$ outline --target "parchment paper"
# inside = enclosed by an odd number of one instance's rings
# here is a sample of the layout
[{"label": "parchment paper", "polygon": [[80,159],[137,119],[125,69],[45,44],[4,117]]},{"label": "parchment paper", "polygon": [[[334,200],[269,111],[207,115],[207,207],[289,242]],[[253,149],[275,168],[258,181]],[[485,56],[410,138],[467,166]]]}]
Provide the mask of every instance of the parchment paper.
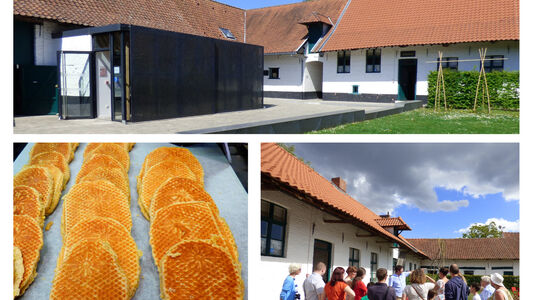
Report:
[{"label": "parchment paper", "polygon": [[[221,216],[225,219],[233,233],[238,249],[242,269],[241,273],[245,286],[245,299],[247,299],[248,242],[247,237],[248,220],[247,211],[248,196],[224,155],[215,144],[200,144],[193,146],[187,147],[197,158],[203,167],[205,175],[205,189],[211,195],[218,207]],[[130,168],[129,173],[131,204],[131,210],[133,225],[131,234],[143,255],[140,260],[141,266],[141,274],[139,286],[133,299],[159,299],[159,276],[152,257],[149,241],[149,223],[143,216],[137,203],[136,179],[146,155],[156,148],[166,146],[175,146],[170,144],[157,144],[137,143],[130,153]],[[37,269],[38,274],[34,281],[20,299],[48,299],[52,286],[57,259],[62,245],[62,238],[60,232],[60,227],[63,201],[61,199],[54,213],[45,219],[45,225],[53,221],[53,224],[49,231],[44,231],[44,244],[40,253],[41,257]],[[66,194],[74,184],[83,160],[83,154],[86,144],[81,144],[76,151],[74,160],[70,164],[71,178],[62,196]],[[29,143],[13,164],[14,175],[29,161],[29,153],[33,144]],[[202,273],[206,270],[198,270]]]}]

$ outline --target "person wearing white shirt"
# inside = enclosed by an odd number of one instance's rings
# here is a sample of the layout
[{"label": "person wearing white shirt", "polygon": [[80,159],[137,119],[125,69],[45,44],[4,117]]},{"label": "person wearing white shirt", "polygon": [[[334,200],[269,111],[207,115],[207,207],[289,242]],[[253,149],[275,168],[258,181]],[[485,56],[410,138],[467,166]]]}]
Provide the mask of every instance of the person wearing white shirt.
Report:
[{"label": "person wearing white shirt", "polygon": [[473,295],[472,300],[481,300],[481,298],[479,294],[478,293],[480,289],[480,284],[478,283],[472,283],[470,286],[470,293]]},{"label": "person wearing white shirt", "polygon": [[324,290],[325,284],[322,276],[326,273],[326,266],[323,262],[318,262],[314,268],[313,273],[306,278],[303,284],[303,287],[306,300],[324,300],[325,296]]},{"label": "person wearing white shirt", "polygon": [[483,300],[487,300],[491,297],[495,290],[491,285],[489,276],[483,276],[481,279],[481,286],[483,289],[481,293],[480,294],[480,299]]},{"label": "person wearing white shirt", "polygon": [[392,287],[394,288],[396,297],[399,300],[403,299],[402,298],[403,292],[406,286],[406,278],[412,273],[410,272],[403,272],[403,268],[404,269],[402,265],[396,265],[395,269],[395,273],[390,276],[388,284]]}]

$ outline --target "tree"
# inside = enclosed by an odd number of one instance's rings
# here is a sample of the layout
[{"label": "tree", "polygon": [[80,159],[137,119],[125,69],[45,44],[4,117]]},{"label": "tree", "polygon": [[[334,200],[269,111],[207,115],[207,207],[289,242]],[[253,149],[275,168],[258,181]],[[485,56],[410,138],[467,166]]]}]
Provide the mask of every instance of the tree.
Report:
[{"label": "tree", "polygon": [[463,238],[498,238],[502,236],[504,227],[500,225],[498,225],[493,221],[486,225],[484,224],[476,224],[470,227],[466,233],[463,233]]}]

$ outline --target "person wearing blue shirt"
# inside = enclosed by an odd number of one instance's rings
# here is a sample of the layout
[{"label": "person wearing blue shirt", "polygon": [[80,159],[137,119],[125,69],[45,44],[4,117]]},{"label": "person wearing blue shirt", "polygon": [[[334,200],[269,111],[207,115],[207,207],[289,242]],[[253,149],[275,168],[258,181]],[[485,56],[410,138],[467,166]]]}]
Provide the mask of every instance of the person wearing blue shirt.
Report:
[{"label": "person wearing blue shirt", "polygon": [[296,287],[295,281],[295,277],[300,274],[301,270],[301,266],[302,265],[293,263],[289,265],[289,274],[286,278],[283,284],[282,290],[280,294],[280,300],[291,300],[298,299],[300,298],[295,295],[299,295],[297,290]]},{"label": "person wearing blue shirt", "polygon": [[487,300],[491,297],[495,290],[491,285],[490,278],[489,276],[483,276],[481,279],[481,286],[483,289],[480,295],[481,300]]},{"label": "person wearing blue shirt", "polygon": [[389,281],[389,286],[393,287],[395,291],[396,299],[402,299],[403,291],[405,289],[406,285],[406,280],[407,276],[409,276],[411,272],[403,272],[404,269],[402,265],[396,265],[395,269],[395,273],[390,276]]}]

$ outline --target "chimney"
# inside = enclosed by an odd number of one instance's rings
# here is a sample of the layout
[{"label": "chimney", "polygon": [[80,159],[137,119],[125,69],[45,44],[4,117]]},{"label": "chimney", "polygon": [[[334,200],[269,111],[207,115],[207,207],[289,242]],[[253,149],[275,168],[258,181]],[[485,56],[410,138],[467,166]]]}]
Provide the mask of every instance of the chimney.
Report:
[{"label": "chimney", "polygon": [[332,178],[331,181],[338,187],[343,191],[346,192],[346,182],[341,178],[339,177],[335,177],[337,178]]}]

